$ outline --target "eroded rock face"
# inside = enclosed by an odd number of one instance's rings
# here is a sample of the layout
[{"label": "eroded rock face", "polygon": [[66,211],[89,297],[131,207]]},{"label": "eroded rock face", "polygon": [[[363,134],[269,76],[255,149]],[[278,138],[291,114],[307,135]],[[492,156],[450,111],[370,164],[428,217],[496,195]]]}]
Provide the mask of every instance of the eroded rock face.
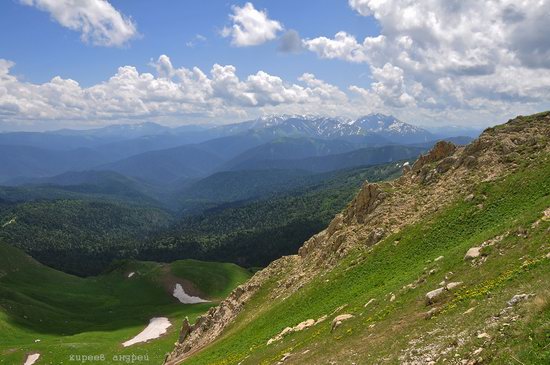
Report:
[{"label": "eroded rock face", "polygon": [[354,220],[358,223],[363,223],[368,215],[386,198],[387,194],[381,190],[379,185],[365,182],[357,195],[348,207],[344,213],[344,223],[349,223]]},{"label": "eroded rock face", "polygon": [[412,168],[414,172],[420,171],[422,167],[428,164],[439,161],[443,159],[452,155],[456,151],[457,147],[453,143],[445,141],[438,141],[429,153],[425,155],[421,155],[418,159],[414,164]]}]

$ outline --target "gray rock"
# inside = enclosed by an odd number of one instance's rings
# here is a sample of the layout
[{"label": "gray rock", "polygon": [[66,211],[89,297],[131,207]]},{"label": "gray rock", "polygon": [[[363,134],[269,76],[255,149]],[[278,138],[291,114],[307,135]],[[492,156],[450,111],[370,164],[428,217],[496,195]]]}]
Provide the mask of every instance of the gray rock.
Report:
[{"label": "gray rock", "polygon": [[508,306],[511,307],[517,304],[522,301],[534,296],[534,294],[517,294],[519,295],[514,295],[507,303]]},{"label": "gray rock", "polygon": [[426,294],[426,300],[427,304],[431,304],[435,302],[439,296],[443,294],[445,290],[444,286],[439,288],[431,291]]},{"label": "gray rock", "polygon": [[342,314],[337,316],[333,319],[332,324],[331,331],[335,330],[337,327],[341,325],[343,321],[350,319],[354,317],[352,314]]},{"label": "gray rock", "polygon": [[462,282],[451,282],[446,285],[446,289],[450,291],[451,290],[452,290],[463,284]]},{"label": "gray rock", "polygon": [[481,247],[471,247],[467,252],[464,257],[465,260],[471,260],[480,256],[481,254]]}]

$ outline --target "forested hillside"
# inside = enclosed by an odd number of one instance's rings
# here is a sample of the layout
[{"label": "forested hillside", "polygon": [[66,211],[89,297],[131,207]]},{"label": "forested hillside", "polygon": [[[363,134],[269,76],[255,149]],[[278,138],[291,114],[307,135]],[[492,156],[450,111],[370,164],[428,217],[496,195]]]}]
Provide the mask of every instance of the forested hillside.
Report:
[{"label": "forested hillside", "polygon": [[106,268],[114,259],[132,257],[136,256],[143,241],[151,232],[169,227],[172,217],[165,212],[155,208],[104,201],[72,200],[61,199],[53,200],[31,201],[19,204],[4,204],[4,208],[0,213],[0,240],[22,249],[43,263],[63,271],[83,275],[97,274]]},{"label": "forested hillside", "polygon": [[[177,257],[190,257],[202,259],[226,260],[237,263],[245,267],[266,265],[275,258],[295,252],[303,241],[323,228],[338,211],[342,209],[356,193],[365,180],[372,181],[379,181],[396,177],[400,175],[404,161],[372,167],[347,170],[311,176],[299,177],[294,189],[270,195],[265,198],[249,202],[237,202],[220,205],[198,214],[183,218],[173,228],[163,232],[145,247],[140,257],[147,257],[159,260],[168,260]],[[232,191],[230,185],[226,191]]]}]

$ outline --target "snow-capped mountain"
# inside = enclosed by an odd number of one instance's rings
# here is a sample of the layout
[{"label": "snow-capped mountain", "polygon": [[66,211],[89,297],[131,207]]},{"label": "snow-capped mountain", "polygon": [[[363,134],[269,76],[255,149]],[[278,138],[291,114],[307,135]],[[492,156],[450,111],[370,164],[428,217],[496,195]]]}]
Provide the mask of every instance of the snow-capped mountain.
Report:
[{"label": "snow-capped mountain", "polygon": [[305,137],[329,139],[361,140],[370,144],[413,143],[425,142],[433,139],[433,135],[421,128],[403,122],[392,116],[380,114],[371,114],[355,120],[341,117],[331,117],[312,115],[266,115],[254,120],[222,127],[226,133],[240,133],[247,132],[259,134],[263,136],[282,137]]},{"label": "snow-capped mountain", "polygon": [[401,121],[393,116],[381,114],[377,113],[378,114],[370,114],[359,118],[352,123],[354,125],[367,132],[375,133],[386,138],[395,143],[413,143],[426,142],[435,139],[435,136],[426,130],[421,128]]}]

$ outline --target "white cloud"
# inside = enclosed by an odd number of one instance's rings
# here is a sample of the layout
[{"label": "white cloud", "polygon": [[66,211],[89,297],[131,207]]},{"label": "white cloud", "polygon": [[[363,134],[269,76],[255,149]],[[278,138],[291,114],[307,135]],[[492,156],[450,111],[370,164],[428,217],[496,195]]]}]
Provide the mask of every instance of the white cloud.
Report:
[{"label": "white cloud", "polygon": [[[477,96],[468,98],[468,108],[441,107],[441,98],[445,98],[459,105],[467,99],[462,87],[456,87],[453,77],[439,78],[434,86],[440,94],[425,98],[425,94],[434,95],[420,83],[408,80],[403,69],[390,63],[371,68],[376,81],[369,88],[353,85],[345,90],[319,79],[311,73],[305,73],[294,83],[263,71],[241,78],[237,77],[237,70],[234,66],[214,64],[207,73],[198,68],[175,67],[168,56],[162,55],[152,63],[154,73],[141,72],[132,66],[123,66],[111,77],[105,81],[89,87],[82,87],[77,81],[57,76],[42,84],[21,81],[12,72],[14,62],[0,59],[0,129],[30,129],[39,130],[66,127],[100,126],[115,123],[130,123],[148,120],[168,124],[216,121],[220,122],[239,121],[266,113],[324,114],[328,115],[354,117],[374,111],[393,114],[408,122],[442,121],[446,123],[463,124],[472,123],[484,125],[499,122],[518,114],[526,114],[541,110],[539,99],[547,99],[550,76],[535,69],[521,68],[497,68],[498,82],[492,79],[492,74],[470,78],[466,89]],[[510,100],[522,99],[524,103],[515,103]],[[548,100],[545,107],[550,108]]]},{"label": "white cloud", "polygon": [[225,27],[222,31],[222,37],[232,37],[231,44],[238,47],[243,47],[259,45],[276,38],[278,32],[283,30],[283,27],[279,21],[269,19],[266,11],[260,11],[254,8],[253,4],[248,2],[242,7],[232,6],[233,14],[229,15],[233,23],[232,27]]},{"label": "white cloud", "polygon": [[357,42],[356,38],[343,31],[337,33],[332,40],[326,37],[320,37],[313,39],[304,41],[305,47],[311,51],[316,52],[321,58],[334,59],[334,58],[346,60],[346,61],[362,63],[368,60],[365,47]]},{"label": "white cloud", "polygon": [[139,72],[134,66],[121,66],[114,75],[104,82],[85,88],[74,80],[55,77],[47,83],[37,84],[21,81],[10,72],[15,63],[0,58],[0,125],[25,123],[39,129],[58,127],[66,124],[95,125],[108,124],[114,121],[133,121],[154,120],[169,124],[193,121],[203,121],[215,118],[219,121],[234,121],[268,112],[324,113],[338,115],[349,115],[360,110],[346,94],[337,87],[318,79],[313,74],[305,73],[294,83],[286,81],[279,77],[260,71],[242,79],[238,77],[235,66],[214,64],[208,74],[196,67],[191,69],[174,67],[168,56],[162,55],[152,64],[156,73]]},{"label": "white cloud", "polygon": [[193,48],[200,44],[205,43],[207,40],[208,39],[204,36],[200,34],[196,34],[192,39],[186,42],[186,46],[190,48]]},{"label": "white cloud", "polygon": [[379,99],[389,108],[407,108],[401,112],[416,110],[417,117],[425,117],[427,112],[437,116],[443,109],[458,114],[481,109],[496,110],[503,107],[507,110],[534,109],[547,107],[550,93],[550,35],[550,23],[547,18],[550,13],[550,0],[501,0],[479,1],[470,0],[452,1],[428,0],[417,1],[401,0],[349,0],[349,5],[361,15],[373,17],[380,24],[381,34],[358,41],[356,37],[343,31],[330,38],[325,36],[304,40],[304,47],[315,53],[321,58],[337,59],[369,65],[373,80],[368,90],[357,86],[351,90],[362,97]]},{"label": "white cloud", "polygon": [[72,30],[81,32],[81,38],[84,42],[88,42],[100,46],[121,46],[127,43],[131,39],[138,35],[137,29],[135,23],[129,18],[123,15],[118,11],[106,0],[20,0],[21,3],[29,6],[33,6],[49,13],[53,19],[63,26]]}]

